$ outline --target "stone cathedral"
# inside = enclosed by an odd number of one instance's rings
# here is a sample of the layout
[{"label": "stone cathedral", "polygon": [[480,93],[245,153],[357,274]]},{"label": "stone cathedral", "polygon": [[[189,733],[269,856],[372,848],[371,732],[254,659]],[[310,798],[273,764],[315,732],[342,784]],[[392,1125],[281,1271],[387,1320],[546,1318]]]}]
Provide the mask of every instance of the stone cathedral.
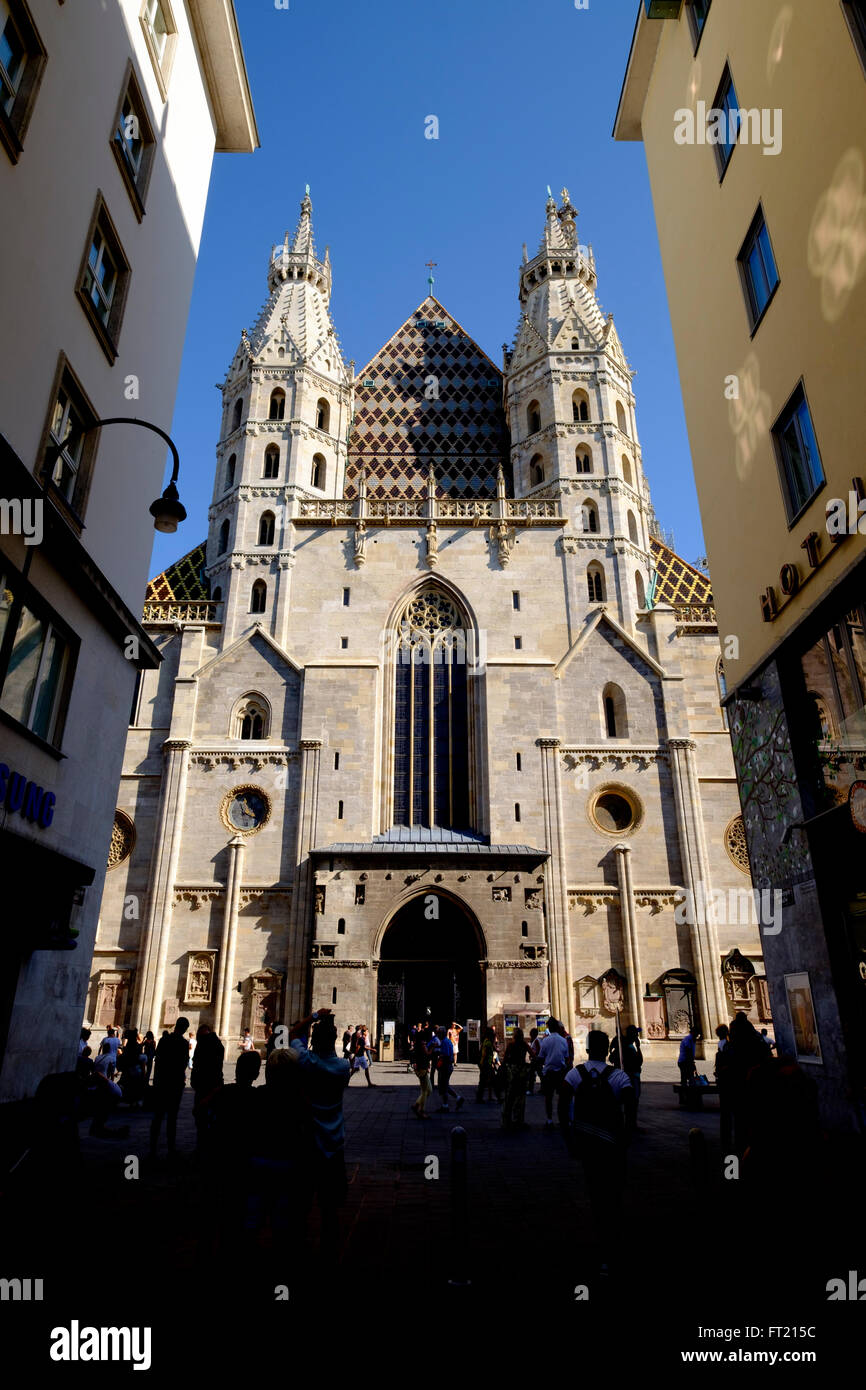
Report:
[{"label": "stone cathedral", "polygon": [[328,1004],[340,1025],[366,1022],[374,1038],[402,1034],[417,1019],[532,1023],[552,1011],[578,1036],[592,1026],[637,1022],[659,1055],[671,1055],[693,1019],[708,1033],[740,1007],[758,1023],[770,1013],[726,720],[719,700],[725,689],[709,580],[665,545],[653,512],[638,442],[632,376],[612,317],[599,308],[594,252],[578,240],[576,212],[566,191],[548,201],[538,253],[522,252],[517,333],[498,368],[431,292],[360,372],[345,363],[329,307],[333,267],[316,253],[310,197],[303,198],[296,233],[271,251],[264,308],[241,339],[226,376],[207,541],[150,583],[143,619],[164,660],[141,676],[131,719],[87,1009],[88,1023],[162,1029],[181,1015],[214,1026],[231,1050],[246,1027],[262,1042],[268,1025]]}]

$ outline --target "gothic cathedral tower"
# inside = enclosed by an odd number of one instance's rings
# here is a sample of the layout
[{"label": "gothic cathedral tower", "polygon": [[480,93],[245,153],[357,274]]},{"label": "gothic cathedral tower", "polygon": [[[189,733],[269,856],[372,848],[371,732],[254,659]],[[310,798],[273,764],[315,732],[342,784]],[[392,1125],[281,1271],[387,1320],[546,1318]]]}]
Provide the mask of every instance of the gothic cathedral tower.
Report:
[{"label": "gothic cathedral tower", "polygon": [[295,497],[332,498],[343,496],[352,403],[352,375],[345,365],[330,312],[331,274],[329,251],[319,260],[313,238],[312,205],[308,192],[302,201],[295,237],[272,249],[267,278],[269,295],[249,336],[245,330],[222,387],[223,409],[206,555],[210,594],[223,603],[222,646],[228,646],[242,631],[256,621],[276,640],[284,643],[291,600],[292,549],[288,543],[289,505]]},{"label": "gothic cathedral tower", "polygon": [[605,317],[596,298],[597,276],[592,248],[579,245],[575,211],[564,188],[561,207],[549,196],[544,231],[537,254],[530,260],[524,244],[520,281],[521,312],[513,348],[505,351],[507,406],[516,497],[560,498],[587,563],[587,600],[606,603],[630,632],[634,630],[636,613],[644,608],[651,569],[651,526],[654,522],[637,436],[632,378],[611,314]]}]

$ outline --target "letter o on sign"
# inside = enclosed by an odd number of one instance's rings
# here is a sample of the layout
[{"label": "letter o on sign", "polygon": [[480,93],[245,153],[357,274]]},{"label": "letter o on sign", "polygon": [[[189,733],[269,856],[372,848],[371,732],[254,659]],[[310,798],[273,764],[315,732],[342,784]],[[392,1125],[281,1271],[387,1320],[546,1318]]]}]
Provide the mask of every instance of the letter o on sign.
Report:
[{"label": "letter o on sign", "polygon": [[784,594],[790,596],[796,593],[800,585],[800,579],[797,567],[793,564],[788,563],[783,566],[780,572],[780,586]]}]

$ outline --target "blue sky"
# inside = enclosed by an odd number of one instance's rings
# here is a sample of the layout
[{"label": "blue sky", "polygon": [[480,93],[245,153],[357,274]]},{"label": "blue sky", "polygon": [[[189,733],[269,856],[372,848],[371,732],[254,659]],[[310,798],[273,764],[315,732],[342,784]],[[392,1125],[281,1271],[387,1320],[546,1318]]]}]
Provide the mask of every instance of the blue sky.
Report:
[{"label": "blue sky", "polygon": [[[289,10],[276,10],[272,0],[235,0],[262,145],[254,155],[216,156],[172,430],[181,455],[181,496],[190,516],[174,536],[157,536],[151,571],[156,573],[204,538],[212,483],[221,399],[213,384],[222,381],[243,327],[251,326],[267,294],[265,275],[272,244],[294,229],[305,184],[311,188],[317,249],[330,245],[334,279],[331,307],[345,357],[362,366],[426,295],[427,260],[437,261],[435,294],[497,364],[518,323],[518,269],[524,240],[534,254],[542,232],[547,184],[558,194],[564,184],[579,211],[578,238],[596,251],[601,307],[613,314],[635,376],[639,433],[657,515],[688,561],[704,551],[643,146],[613,142],[611,132],[637,11],[637,0],[589,0],[589,9],[577,10],[573,0],[372,0],[289,0]],[[424,139],[425,116],[439,118],[439,140]]]}]

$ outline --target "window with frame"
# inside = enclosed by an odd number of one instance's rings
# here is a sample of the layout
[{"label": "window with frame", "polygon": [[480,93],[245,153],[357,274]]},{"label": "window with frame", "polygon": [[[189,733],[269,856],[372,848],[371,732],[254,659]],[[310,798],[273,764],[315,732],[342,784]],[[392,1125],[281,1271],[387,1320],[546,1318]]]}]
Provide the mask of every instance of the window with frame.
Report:
[{"label": "window with frame", "polygon": [[12,569],[0,574],[0,710],[48,744],[59,749],[77,652],[77,639],[59,618],[31,592],[28,586]]},{"label": "window with frame", "polygon": [[721,128],[720,133],[722,137],[714,144],[720,181],[724,177],[738,139],[740,126],[739,106],[730,68],[726,65],[713,105],[714,118]]},{"label": "window with frame", "polygon": [[32,111],[46,61],[47,55],[24,0],[0,0],[0,137],[12,162],[16,163],[23,148],[23,140]]},{"label": "window with frame", "polygon": [[866,0],[843,0],[842,7],[856,48],[862,64],[866,71]]},{"label": "window with frame", "polygon": [[161,95],[166,98],[177,35],[177,28],[168,0],[144,0],[140,16],[140,20],[146,43],[154,68]]},{"label": "window with frame", "polygon": [[153,129],[131,62],[128,68],[111,138],[111,146],[138,220],[141,221],[144,214],[144,202],[152,168],[156,145]]},{"label": "window with frame", "polygon": [[40,482],[64,501],[78,519],[83,517],[96,449],[98,433],[95,427],[98,418],[65,360],[61,357],[61,363],[43,442],[42,464],[39,470]]},{"label": "window with frame", "polygon": [[817,747],[823,782],[832,799],[837,801],[863,773],[857,768],[866,742],[866,605],[857,604],[827,628],[801,657],[801,667],[807,694],[812,736]]},{"label": "window with frame", "polygon": [[700,43],[712,0],[689,0],[688,8],[689,20],[695,52]]},{"label": "window with frame", "polygon": [[773,428],[772,433],[778,457],[782,485],[789,525],[793,523],[824,485],[825,480],[814,429],[804,389],[800,383]]},{"label": "window with frame", "polygon": [[779,283],[779,276],[762,207],[760,205],[738,256],[738,262],[749,314],[752,333],[756,329]]},{"label": "window with frame", "polygon": [[118,354],[117,346],[130,274],[130,266],[100,193],[88,237],[87,248],[77,289],[78,297],[109,361],[113,364]]},{"label": "window with frame", "polygon": [[279,471],[279,448],[275,445],[269,445],[265,451],[263,477],[266,479],[273,479],[277,478]]}]

